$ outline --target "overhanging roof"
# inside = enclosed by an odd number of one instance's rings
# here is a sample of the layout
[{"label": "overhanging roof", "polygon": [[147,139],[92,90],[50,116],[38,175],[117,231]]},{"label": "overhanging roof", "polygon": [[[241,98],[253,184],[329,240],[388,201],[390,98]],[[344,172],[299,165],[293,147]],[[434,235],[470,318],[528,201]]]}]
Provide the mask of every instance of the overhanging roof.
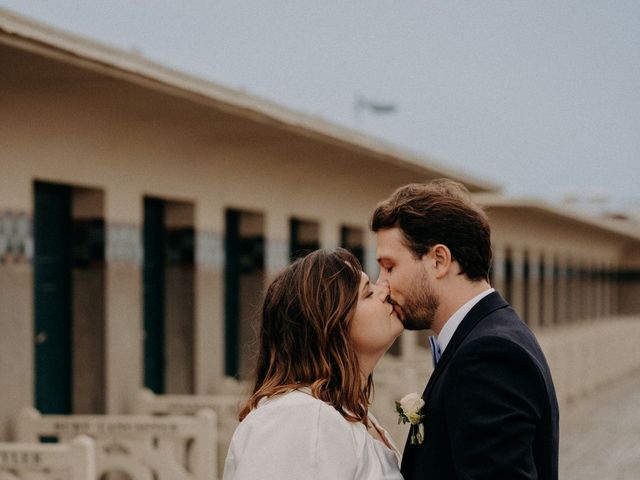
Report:
[{"label": "overhanging roof", "polygon": [[630,223],[625,223],[613,220],[591,217],[565,207],[556,206],[540,200],[533,199],[505,197],[500,195],[490,194],[476,194],[473,199],[489,211],[502,209],[520,211],[524,214],[529,213],[536,214],[548,218],[616,237],[624,241],[630,241],[636,243],[640,242],[640,228]]},{"label": "overhanging roof", "polygon": [[498,185],[443,165],[427,157],[359,132],[329,122],[320,118],[304,114],[230,88],[159,65],[132,53],[105,46],[90,40],[55,29],[0,8],[0,43],[15,49],[31,52],[64,64],[70,64],[97,74],[122,80],[218,111],[275,128],[293,137],[304,138],[363,157],[384,162],[420,176],[419,179],[446,177],[462,182],[473,192],[496,192],[501,189]]}]

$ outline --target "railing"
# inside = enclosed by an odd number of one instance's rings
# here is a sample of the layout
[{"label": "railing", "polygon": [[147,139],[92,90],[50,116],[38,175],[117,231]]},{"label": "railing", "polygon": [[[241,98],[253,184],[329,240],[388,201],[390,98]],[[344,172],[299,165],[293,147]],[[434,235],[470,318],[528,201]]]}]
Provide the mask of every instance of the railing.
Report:
[{"label": "railing", "polygon": [[96,480],[95,449],[93,440],[85,436],[78,436],[68,443],[62,444],[16,443],[0,443],[0,480]]},{"label": "railing", "polygon": [[194,417],[156,417],[145,415],[42,415],[30,407],[20,413],[17,423],[17,433],[19,441],[36,442],[45,439],[64,441],[80,434],[88,435],[94,439],[96,446],[96,478],[100,479],[109,474],[121,474],[134,480],[213,480],[217,468],[215,454],[215,414],[209,410],[202,410]]},{"label": "railing", "polygon": [[[535,334],[548,361],[553,377],[561,413],[563,408],[588,396],[598,389],[640,370],[640,348],[637,343],[640,338],[640,316],[633,316],[600,318],[587,322],[573,323],[536,330]],[[410,360],[388,355],[383,358],[374,373],[375,395],[372,411],[402,448],[406,437],[407,429],[406,425],[398,425],[394,402],[409,392],[422,393],[432,369],[430,353],[426,347],[416,349]]]},{"label": "railing", "polygon": [[217,420],[216,426],[218,476],[222,477],[224,463],[231,438],[238,423],[237,419],[240,396],[236,394],[199,395],[157,395],[150,391],[145,389],[138,394],[134,403],[134,413],[156,415],[194,415],[202,409],[209,409],[215,411]]}]

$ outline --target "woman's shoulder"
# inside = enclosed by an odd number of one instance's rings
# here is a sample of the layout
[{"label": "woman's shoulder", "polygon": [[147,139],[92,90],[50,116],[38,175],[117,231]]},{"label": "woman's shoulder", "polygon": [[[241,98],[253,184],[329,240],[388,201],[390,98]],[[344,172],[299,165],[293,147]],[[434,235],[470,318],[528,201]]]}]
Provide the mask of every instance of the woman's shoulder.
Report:
[{"label": "woman's shoulder", "polygon": [[260,401],[257,407],[249,413],[242,423],[248,421],[255,421],[266,416],[289,416],[293,419],[302,415],[309,420],[318,416],[325,416],[338,422],[346,424],[350,423],[332,406],[312,395],[309,389],[301,388],[270,397],[264,398]]},{"label": "woman's shoulder", "polygon": [[[296,430],[295,426],[301,427],[308,432],[315,430],[329,430],[337,434],[349,434],[353,439],[354,443],[359,444],[360,437],[365,433],[363,429],[358,428],[359,424],[346,420],[334,407],[319,399],[314,397],[308,389],[298,389],[261,400],[257,407],[248,414],[238,427],[238,430],[247,432],[257,429],[270,429],[281,431],[286,424]],[[291,432],[291,428],[284,428],[284,430]]]}]

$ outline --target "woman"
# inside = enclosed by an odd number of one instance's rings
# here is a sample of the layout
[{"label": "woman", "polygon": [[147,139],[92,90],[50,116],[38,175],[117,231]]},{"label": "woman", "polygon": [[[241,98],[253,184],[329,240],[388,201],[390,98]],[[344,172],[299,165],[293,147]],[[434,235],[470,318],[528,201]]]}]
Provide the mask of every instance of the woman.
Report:
[{"label": "woman", "polygon": [[264,300],[255,387],[239,416],[241,422],[233,436],[225,464],[224,480],[246,480],[265,479],[402,480],[398,465],[400,455],[388,435],[377,423],[368,410],[372,388],[372,372],[377,362],[404,329],[387,300],[388,288],[372,284],[362,271],[356,258],[346,250],[339,248],[334,251],[318,250],[295,262],[277,276],[268,289]]}]

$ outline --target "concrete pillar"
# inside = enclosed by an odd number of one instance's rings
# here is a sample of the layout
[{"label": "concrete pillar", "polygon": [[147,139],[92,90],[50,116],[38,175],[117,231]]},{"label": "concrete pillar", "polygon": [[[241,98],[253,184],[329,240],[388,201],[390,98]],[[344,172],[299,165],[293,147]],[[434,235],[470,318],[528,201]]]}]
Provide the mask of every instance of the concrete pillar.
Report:
[{"label": "concrete pillar", "polygon": [[529,326],[533,329],[537,329],[540,324],[541,309],[540,298],[540,275],[539,268],[541,260],[541,252],[537,250],[529,250],[528,257],[529,270],[528,289],[528,307],[527,318]]},{"label": "concrete pillar", "polygon": [[[35,376],[34,354],[33,267],[33,247],[31,205],[23,205],[18,208],[3,209],[12,204],[2,203],[0,207],[0,282],[0,377],[0,390],[2,394],[0,405],[0,441],[7,441],[14,438],[11,429],[15,414],[23,407],[33,405]],[[29,184],[25,183],[21,186],[27,191],[31,191]]]},{"label": "concrete pillar", "polygon": [[195,383],[194,388],[196,394],[205,394],[217,392],[224,376],[224,259],[224,212],[205,204],[198,204],[195,213],[196,240],[195,245],[195,324],[194,341]]},{"label": "concrete pillar", "polygon": [[611,304],[611,264],[609,261],[605,261],[603,268],[603,317],[609,317],[612,315]]},{"label": "concrete pillar", "polygon": [[593,310],[593,318],[601,318],[602,316],[603,293],[602,282],[602,262],[596,261],[593,266],[594,297]]},{"label": "concrete pillar", "polygon": [[546,327],[553,325],[556,310],[557,294],[556,290],[557,286],[554,281],[554,274],[556,255],[552,251],[547,251],[543,253],[544,277],[542,283],[542,293],[541,297],[542,303],[541,307],[542,317],[542,324]]},{"label": "concrete pillar", "polygon": [[595,291],[593,280],[593,261],[584,261],[583,266],[583,272],[584,296],[582,304],[583,306],[583,321],[590,321],[593,317],[593,303]]},{"label": "concrete pillar", "polygon": [[580,266],[578,261],[574,258],[569,258],[567,265],[567,319],[568,323],[576,322],[580,316],[580,305],[579,270]]},{"label": "concrete pillar", "polygon": [[620,282],[619,275],[620,270],[618,264],[614,263],[611,269],[611,294],[610,298],[611,304],[611,311],[613,316],[617,316],[620,312],[619,307]]},{"label": "concrete pillar", "polygon": [[265,216],[265,256],[266,282],[270,283],[276,274],[286,267],[289,263],[289,222],[288,218],[267,213]]},{"label": "concrete pillar", "polygon": [[567,255],[564,253],[559,253],[556,258],[558,273],[556,288],[556,296],[557,302],[555,306],[556,310],[555,314],[556,324],[562,325],[569,323],[570,311],[570,284],[568,276],[568,267],[569,265]]},{"label": "concrete pillar", "polygon": [[143,385],[144,372],[143,325],[143,283],[142,276],[143,243],[142,236],[143,206],[142,197],[135,192],[111,189],[105,197],[106,255],[105,285],[106,333],[105,349],[106,357],[106,414],[124,413],[129,411],[134,397]]},{"label": "concrete pillar", "polygon": [[600,289],[599,298],[599,312],[598,314],[599,318],[603,318],[608,315],[607,310],[607,281],[606,276],[607,266],[607,262],[603,260],[599,266],[599,291]]},{"label": "concrete pillar", "polygon": [[593,265],[591,261],[584,261],[582,269],[583,271],[583,284],[582,288],[584,295],[583,300],[581,303],[583,311],[583,321],[589,321],[592,317],[592,303],[593,299],[594,291],[592,280],[592,271]]},{"label": "concrete pillar", "polygon": [[514,247],[511,250],[511,257],[513,268],[512,298],[510,303],[516,311],[523,319],[526,315],[524,304],[524,249]]},{"label": "concrete pillar", "polygon": [[340,225],[331,221],[328,219],[323,219],[320,225],[320,248],[326,248],[333,249],[340,246]]},{"label": "concrete pillar", "polygon": [[504,246],[493,244],[493,259],[492,282],[492,287],[504,296],[506,290],[505,279],[506,281],[505,272],[506,250]]},{"label": "concrete pillar", "polygon": [[379,274],[379,267],[377,262],[376,249],[376,234],[367,229],[364,233],[364,256],[365,256],[363,268],[373,282],[377,281]]}]

